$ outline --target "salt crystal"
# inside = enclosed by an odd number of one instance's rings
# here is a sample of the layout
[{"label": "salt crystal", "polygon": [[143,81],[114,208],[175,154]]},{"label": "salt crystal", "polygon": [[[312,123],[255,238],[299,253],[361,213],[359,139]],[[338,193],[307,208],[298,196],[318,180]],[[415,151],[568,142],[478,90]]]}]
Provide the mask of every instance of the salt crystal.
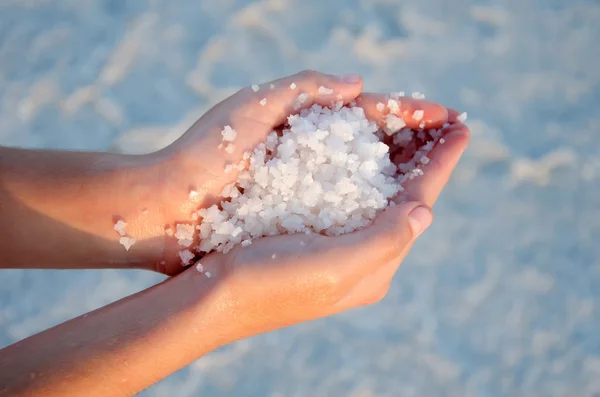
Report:
[{"label": "salt crystal", "polygon": [[187,266],[190,262],[195,256],[190,250],[182,250],[178,252],[180,258],[183,266]]},{"label": "salt crystal", "polygon": [[308,100],[309,96],[307,93],[303,93],[299,95],[294,105],[294,109],[297,110]]},{"label": "salt crystal", "polygon": [[334,93],[334,90],[332,89],[327,88],[323,86],[320,86],[318,89],[318,94],[321,95],[330,95]]},{"label": "salt crystal", "polygon": [[261,106],[265,106],[267,104],[267,100],[268,99],[264,98],[260,101]]},{"label": "salt crystal", "polygon": [[231,171],[236,167],[230,164],[229,164],[225,166],[224,172],[227,174],[231,172]]},{"label": "salt crystal", "polygon": [[413,91],[412,96],[414,99],[418,99],[420,100],[425,99],[425,95],[419,92],[414,92]]},{"label": "salt crystal", "polygon": [[252,85],[252,89],[254,92],[258,92],[260,88],[258,85]]},{"label": "salt crystal", "polygon": [[467,119],[467,114],[468,113],[465,112],[461,113],[458,117],[457,115],[457,119],[460,123],[464,123]]},{"label": "salt crystal", "polygon": [[276,254],[273,254],[272,257],[272,259],[275,259],[276,258]]},{"label": "salt crystal", "polygon": [[125,236],[126,234],[125,228],[126,228],[128,224],[122,220],[118,220],[115,224],[114,226],[114,230],[118,232],[120,236]]},{"label": "salt crystal", "polygon": [[204,272],[204,268],[202,264],[203,263],[198,262],[196,265],[196,270],[201,273]]},{"label": "salt crystal", "polygon": [[242,240],[241,245],[242,247],[246,247],[252,244],[252,241],[248,239],[243,241]]},{"label": "salt crystal", "polygon": [[275,85],[274,84],[270,84],[270,89],[274,89],[275,87]]},{"label": "salt crystal", "polygon": [[423,129],[424,128],[425,128],[426,123],[423,121],[421,121],[419,125],[419,128]]},{"label": "salt crystal", "polygon": [[406,124],[404,120],[392,114],[388,114],[385,118],[385,123],[384,132],[389,136],[390,136],[397,132],[406,126]]},{"label": "salt crystal", "polygon": [[174,235],[174,231],[169,227],[168,226],[165,230],[165,232],[168,236],[173,237]]},{"label": "salt crystal", "polygon": [[136,242],[137,241],[133,238],[124,236],[125,237],[121,237],[119,241],[121,245],[123,245],[127,252]]},{"label": "salt crystal", "polygon": [[400,105],[397,101],[393,99],[389,99],[388,101],[388,105],[387,105],[390,110],[391,113],[393,114],[397,114],[400,110]]},{"label": "salt crystal", "polygon": [[222,131],[221,133],[222,137],[223,142],[233,142],[237,136],[237,132],[231,126],[227,125],[226,125]]},{"label": "salt crystal", "polygon": [[444,144],[446,142],[444,138],[440,138],[439,142],[441,143],[439,144]]},{"label": "salt crystal", "polygon": [[290,85],[290,87],[292,90],[296,89],[297,86],[296,85],[293,81]]},{"label": "salt crystal", "polygon": [[376,108],[379,112],[383,112],[385,108],[385,105],[383,103],[379,102],[378,104],[377,102]]},{"label": "salt crystal", "polygon": [[423,156],[420,158],[420,162],[425,165],[427,165],[430,161],[429,157]]},{"label": "salt crystal", "polygon": [[230,154],[232,154],[233,153],[235,149],[235,145],[231,144],[228,144],[226,148],[225,149],[226,152]]},{"label": "salt crystal", "polygon": [[198,192],[193,190],[192,189],[189,193],[189,199],[193,201],[195,201],[199,200],[200,196]]},{"label": "salt crystal", "polygon": [[207,278],[211,278],[211,273],[210,272],[206,272],[204,273]]},{"label": "salt crystal", "polygon": [[412,117],[416,121],[421,121],[424,115],[424,111],[422,110],[415,110]]}]

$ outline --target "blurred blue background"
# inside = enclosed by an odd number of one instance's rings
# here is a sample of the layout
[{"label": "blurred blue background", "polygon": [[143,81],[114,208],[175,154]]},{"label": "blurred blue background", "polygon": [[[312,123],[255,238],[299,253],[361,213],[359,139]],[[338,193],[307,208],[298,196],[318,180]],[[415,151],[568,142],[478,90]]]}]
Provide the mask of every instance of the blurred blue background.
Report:
[{"label": "blurred blue background", "polygon": [[[474,140],[436,208],[436,223],[418,243],[400,270],[388,295],[380,304],[232,344],[207,356],[145,391],[142,396],[361,396],[600,396],[600,57],[600,3],[596,0],[402,0],[276,0],[251,2],[235,0],[1,0],[0,5],[0,144],[30,147],[107,150],[135,153],[159,149],[178,137],[206,109],[241,86],[269,80],[307,68],[333,73],[362,73],[369,91],[422,91],[432,99],[468,112]],[[0,347],[154,284],[160,277],[137,271],[0,271]]]}]

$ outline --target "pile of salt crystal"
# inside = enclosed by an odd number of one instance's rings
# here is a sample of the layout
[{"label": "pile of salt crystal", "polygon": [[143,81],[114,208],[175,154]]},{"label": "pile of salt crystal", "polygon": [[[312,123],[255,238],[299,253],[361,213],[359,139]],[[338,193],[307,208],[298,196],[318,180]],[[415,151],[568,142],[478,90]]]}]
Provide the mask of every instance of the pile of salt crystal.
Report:
[{"label": "pile of salt crystal", "polygon": [[119,243],[124,246],[124,248],[128,251],[136,242],[137,241],[133,238],[128,236],[126,230],[127,224],[126,222],[122,220],[118,220],[115,224],[113,228],[120,236]]},{"label": "pile of salt crystal", "polygon": [[[288,118],[288,126],[280,133],[274,132],[247,157],[251,166],[246,170],[240,169],[236,182],[223,188],[221,205],[197,211],[202,220],[198,226],[200,245],[195,248],[198,253],[227,252],[237,245],[248,246],[256,238],[287,233],[320,233],[328,235],[337,235],[354,231],[371,224],[380,211],[392,204],[391,199],[403,190],[402,183],[423,174],[422,166],[429,162],[427,155],[441,135],[441,130],[417,131],[407,128],[403,119],[395,115],[401,107],[393,98],[387,105],[391,112],[386,117],[384,131],[398,145],[406,144],[418,134],[421,139],[430,138],[415,154],[410,161],[397,167],[389,160],[389,147],[379,139],[379,129],[375,123],[366,119],[363,109],[358,107],[342,107],[341,103],[331,109],[316,105]],[[300,107],[308,98],[308,94],[300,94],[295,106]],[[417,110],[411,115],[417,122],[423,118],[423,111]],[[319,89],[320,96],[332,94],[324,86]],[[181,258],[187,264],[192,259],[187,256]],[[378,104],[377,108],[382,111],[384,104]],[[189,240],[183,239],[185,245]]]}]

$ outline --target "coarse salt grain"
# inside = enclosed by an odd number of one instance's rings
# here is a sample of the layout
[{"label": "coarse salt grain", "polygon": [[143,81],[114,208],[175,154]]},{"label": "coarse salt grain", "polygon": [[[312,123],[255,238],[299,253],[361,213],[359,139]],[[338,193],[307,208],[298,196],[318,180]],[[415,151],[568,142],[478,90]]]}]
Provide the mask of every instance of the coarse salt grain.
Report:
[{"label": "coarse salt grain", "polygon": [[274,89],[275,87],[275,85],[274,84],[270,84],[270,89]]},{"label": "coarse salt grain", "polygon": [[258,92],[260,88],[258,85],[252,85],[252,89],[254,92]]},{"label": "coarse salt grain", "polygon": [[225,166],[224,172],[227,174],[234,170],[236,167],[233,165],[229,164]]},{"label": "coarse salt grain", "polygon": [[235,149],[235,145],[231,144],[228,144],[228,145],[225,149],[226,152],[230,154],[232,154],[233,153]]},{"label": "coarse salt grain", "polygon": [[377,103],[376,108],[379,112],[383,112],[385,108],[385,106],[382,102],[378,102],[380,103]]},{"label": "coarse salt grain", "polygon": [[424,115],[424,111],[422,110],[415,110],[412,116],[415,121],[421,121]]},{"label": "coarse salt grain", "polygon": [[191,190],[189,193],[189,199],[193,201],[195,201],[199,200],[200,196],[198,192],[194,190]]},{"label": "coarse salt grain", "polygon": [[241,244],[242,247],[246,247],[252,244],[252,241],[249,239],[242,241]]},{"label": "coarse salt grain", "polygon": [[202,264],[203,263],[198,262],[196,265],[196,270],[201,273],[204,272],[204,268]]},{"label": "coarse salt grain", "polygon": [[302,107],[303,104],[308,100],[309,96],[307,93],[303,93],[299,95],[294,105],[294,109],[296,110]]},{"label": "coarse salt grain", "polygon": [[425,95],[419,92],[413,92],[412,95],[413,98],[416,99],[421,99],[419,100],[425,99]]},{"label": "coarse salt grain", "polygon": [[460,123],[464,123],[467,119],[467,114],[468,113],[465,112],[461,113],[458,117],[457,115],[457,119]]},{"label": "coarse salt grain", "polygon": [[168,236],[173,237],[174,235],[174,231],[170,228],[172,227],[167,227],[166,229],[165,227],[165,232]]},{"label": "coarse salt grain", "polygon": [[387,105],[390,110],[391,113],[393,114],[397,114],[400,110],[400,105],[397,101],[393,99],[389,99],[388,101],[388,105]]},{"label": "coarse salt grain", "polygon": [[127,252],[136,242],[136,240],[135,239],[130,237],[124,236],[125,237],[121,237],[119,241],[121,245],[123,245]]},{"label": "coarse salt grain", "polygon": [[207,278],[211,278],[212,277],[210,271],[209,273],[208,271],[204,273]]},{"label": "coarse salt grain", "polygon": [[182,250],[178,252],[180,258],[183,266],[187,266],[193,259],[196,256],[189,250]]},{"label": "coarse salt grain", "polygon": [[273,254],[272,257],[272,259],[276,259],[277,256],[275,255],[277,254]]},{"label": "coarse salt grain", "polygon": [[445,139],[444,138],[440,138],[439,142],[441,143],[439,144],[444,144],[445,143]]},{"label": "coarse salt grain", "polygon": [[122,220],[118,220],[115,224],[114,226],[114,230],[118,232],[120,236],[125,236],[126,234],[125,228],[126,228],[128,224]]},{"label": "coarse salt grain", "polygon": [[222,137],[222,141],[227,142],[233,142],[237,136],[237,132],[231,126],[227,125],[226,125],[222,131],[221,133]]},{"label": "coarse salt grain", "polygon": [[320,86],[318,89],[318,94],[323,96],[328,95],[330,95],[334,93],[334,90],[332,89],[327,88],[323,86]]},{"label": "coarse salt grain", "polygon": [[267,100],[268,99],[264,98],[260,101],[261,106],[265,106],[267,104]]},{"label": "coarse salt grain", "polygon": [[292,90],[296,89],[297,86],[296,85],[293,81],[290,85],[290,87]]}]

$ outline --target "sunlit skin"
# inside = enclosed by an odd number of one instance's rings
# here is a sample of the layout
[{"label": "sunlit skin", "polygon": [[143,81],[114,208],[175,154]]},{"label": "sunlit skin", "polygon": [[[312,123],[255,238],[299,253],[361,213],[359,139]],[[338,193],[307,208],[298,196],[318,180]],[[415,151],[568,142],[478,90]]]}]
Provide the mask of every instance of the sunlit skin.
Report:
[{"label": "sunlit skin", "polygon": [[[240,162],[243,153],[264,140],[269,132],[285,123],[300,93],[310,94],[304,108],[316,103],[329,106],[340,95],[345,104],[354,101],[365,110],[367,117],[381,123],[384,114],[376,109],[377,102],[386,102],[385,95],[361,93],[363,84],[358,76],[339,77],[309,71],[261,85],[258,93],[247,87],[209,110],[177,141],[161,151],[140,157],[98,153],[39,152],[0,148],[0,217],[4,226],[0,238],[0,267],[27,268],[143,268],[175,276],[153,287],[0,350],[0,396],[131,396],[214,349],[239,339],[377,302],[385,296],[393,277],[417,237],[431,224],[431,209],[468,144],[470,133],[466,126],[457,121],[458,112],[430,102],[401,97],[401,113],[410,128],[420,123],[412,119],[413,110],[423,109],[427,128],[438,128],[449,122],[443,133],[445,144],[437,144],[430,154],[431,162],[424,167],[425,175],[407,182],[402,197],[396,198],[397,205],[382,212],[371,226],[345,236],[287,235],[258,239],[249,247],[234,249],[227,254],[209,254],[200,261],[211,276],[180,266],[177,241],[164,233],[165,225],[191,221],[192,210],[217,203],[222,188],[236,179],[236,172],[224,173],[225,165]],[[139,241],[127,252],[118,242],[119,236],[112,228],[119,216],[128,222],[127,232]],[[233,154],[218,148],[224,124],[238,131]],[[411,154],[402,148],[391,147],[392,160],[399,161]],[[333,95],[317,95],[320,85],[335,90]],[[408,216],[420,207],[420,224]],[[189,200],[190,188],[200,193],[198,200]]]}]

